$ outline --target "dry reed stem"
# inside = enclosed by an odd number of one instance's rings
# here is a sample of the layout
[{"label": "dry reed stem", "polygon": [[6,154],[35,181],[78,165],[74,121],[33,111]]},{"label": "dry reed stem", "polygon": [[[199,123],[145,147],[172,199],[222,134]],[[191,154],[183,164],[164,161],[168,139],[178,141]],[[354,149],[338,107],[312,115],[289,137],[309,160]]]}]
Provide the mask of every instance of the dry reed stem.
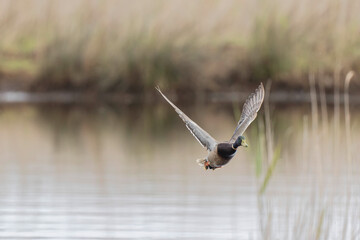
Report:
[{"label": "dry reed stem", "polygon": [[345,124],[346,144],[346,154],[347,162],[349,169],[347,170],[351,170],[352,168],[351,146],[352,144],[351,140],[350,119],[349,99],[349,86],[352,79],[354,75],[354,73],[355,72],[351,71],[347,73],[344,84],[345,93],[344,94],[344,104]]},{"label": "dry reed stem", "polygon": [[265,117],[266,135],[267,151],[267,159],[268,167],[271,163],[272,158],[273,160],[273,154],[274,148],[273,143],[273,139],[271,127],[270,109],[269,102],[271,86],[271,80],[268,80],[265,87],[265,99],[264,103]]},{"label": "dry reed stem", "polygon": [[313,159],[319,160],[316,163],[317,173],[318,171],[319,175],[320,184],[322,184],[322,166],[323,162],[321,157],[320,156],[321,154],[319,141],[320,139],[318,133],[319,135],[319,128],[318,123],[319,125],[318,114],[318,103],[316,90],[315,85],[316,85],[315,80],[315,76],[313,73],[309,75],[310,92],[311,102],[311,106],[312,134],[311,140],[312,144],[311,149]]},{"label": "dry reed stem", "polygon": [[350,82],[354,75],[354,71],[349,71],[346,76],[344,83],[344,87],[345,91],[344,96],[344,106],[345,122],[346,148],[347,170],[346,168],[347,178],[347,195],[346,208],[345,212],[346,212],[345,220],[343,228],[343,234],[342,238],[347,240],[348,224],[349,211],[350,203],[351,184],[350,180],[352,175],[352,162],[351,149],[352,141],[351,143],[350,121],[349,99],[349,92],[348,94]]}]

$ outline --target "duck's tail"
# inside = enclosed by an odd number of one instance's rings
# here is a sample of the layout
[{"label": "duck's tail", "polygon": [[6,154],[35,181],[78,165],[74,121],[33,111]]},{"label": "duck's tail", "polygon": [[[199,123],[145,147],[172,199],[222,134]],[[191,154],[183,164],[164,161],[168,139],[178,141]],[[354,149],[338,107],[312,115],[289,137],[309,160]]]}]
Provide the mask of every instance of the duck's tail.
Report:
[{"label": "duck's tail", "polygon": [[197,159],[196,161],[198,164],[199,165],[205,168],[206,171],[209,167],[209,165],[206,158],[202,158],[204,159]]}]

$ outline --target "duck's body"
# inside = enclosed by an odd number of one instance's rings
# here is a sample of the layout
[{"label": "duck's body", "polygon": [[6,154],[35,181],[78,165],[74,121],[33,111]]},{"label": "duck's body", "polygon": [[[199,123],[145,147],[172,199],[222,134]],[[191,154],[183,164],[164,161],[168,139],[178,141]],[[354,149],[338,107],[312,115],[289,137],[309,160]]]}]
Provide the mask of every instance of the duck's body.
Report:
[{"label": "duck's body", "polygon": [[226,164],[234,157],[238,147],[243,146],[247,147],[245,139],[242,135],[247,128],[250,124],[256,117],[257,113],[260,108],[264,98],[264,89],[262,83],[253,94],[250,95],[244,105],[242,113],[240,119],[233,135],[229,142],[223,142],[219,143],[213,138],[204,130],[188,117],[178,108],[161,92],[159,88],[157,89],[165,99],[175,110],[179,115],[181,119],[185,122],[186,126],[197,140],[201,143],[202,146],[206,147],[209,152],[207,157],[203,159],[198,159],[197,162],[206,169],[214,169],[219,168]]},{"label": "duck's body", "polygon": [[233,148],[232,144],[224,142],[225,143],[220,143],[216,145],[214,150],[209,152],[207,157],[204,159],[198,159],[197,161],[200,165],[205,167],[207,169],[214,169],[219,168],[226,164],[235,156],[236,150],[237,149]]}]

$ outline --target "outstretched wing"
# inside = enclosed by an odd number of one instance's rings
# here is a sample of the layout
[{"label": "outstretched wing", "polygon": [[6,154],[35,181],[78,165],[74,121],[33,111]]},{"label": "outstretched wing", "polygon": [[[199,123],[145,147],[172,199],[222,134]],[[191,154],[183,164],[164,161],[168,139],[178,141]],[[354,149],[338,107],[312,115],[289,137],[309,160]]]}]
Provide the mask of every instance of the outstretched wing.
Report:
[{"label": "outstretched wing", "polygon": [[239,136],[243,135],[243,134],[248,127],[255,119],[264,99],[265,93],[264,88],[262,83],[261,83],[254,93],[253,93],[249,96],[244,104],[241,116],[232,138],[230,139],[230,143],[233,143]]},{"label": "outstretched wing", "polygon": [[207,148],[211,152],[215,147],[217,143],[215,139],[212,137],[204,130],[193,121],[177,107],[163,94],[159,88],[160,87],[156,87],[156,88],[159,92],[165,99],[175,110],[186,125],[186,126],[190,131],[195,138],[199,141],[202,146]]}]

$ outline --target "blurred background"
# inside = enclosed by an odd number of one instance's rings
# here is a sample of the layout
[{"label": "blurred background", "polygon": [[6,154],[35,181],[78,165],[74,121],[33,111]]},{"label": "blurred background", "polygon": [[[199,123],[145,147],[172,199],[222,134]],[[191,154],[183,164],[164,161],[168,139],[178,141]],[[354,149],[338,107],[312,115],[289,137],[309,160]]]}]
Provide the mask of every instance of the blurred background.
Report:
[{"label": "blurred background", "polygon": [[[360,147],[360,28],[359,1],[351,0],[291,1],[279,0],[222,0],[172,1],[72,0],[0,0],[0,239],[360,239],[360,193],[360,159],[357,151]],[[154,89],[157,85],[189,116],[218,140],[227,141],[231,136],[239,119],[244,101],[262,81],[266,89],[265,102],[256,119],[245,133],[250,148],[241,149],[228,165],[215,171],[205,171],[196,164],[195,160],[207,154],[188,131],[179,117]]]}]

